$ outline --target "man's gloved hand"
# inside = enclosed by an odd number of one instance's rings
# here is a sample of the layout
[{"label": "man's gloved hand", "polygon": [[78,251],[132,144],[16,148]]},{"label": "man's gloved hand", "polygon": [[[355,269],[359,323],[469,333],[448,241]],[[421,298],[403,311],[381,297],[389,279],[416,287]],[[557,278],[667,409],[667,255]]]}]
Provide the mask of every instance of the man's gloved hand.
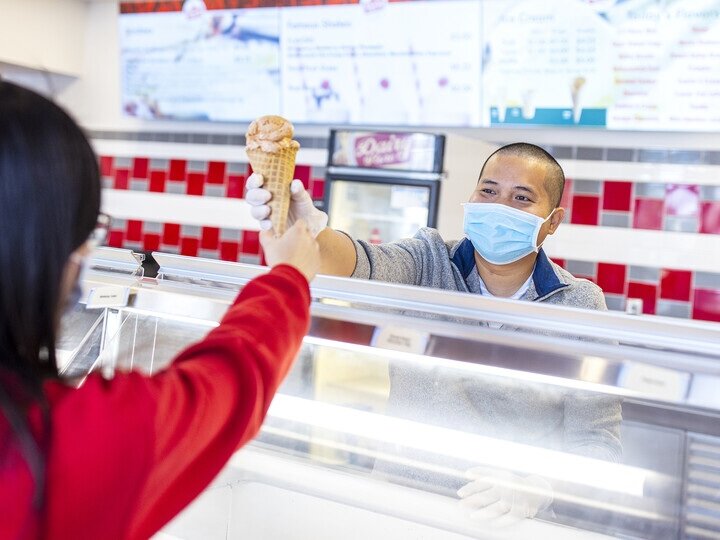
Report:
[{"label": "man's gloved hand", "polygon": [[473,479],[458,491],[458,495],[461,499],[460,504],[469,509],[471,518],[478,521],[489,522],[497,526],[507,526],[525,519],[532,518],[550,506],[553,499],[552,488],[546,480],[538,476],[532,476],[522,477],[511,472],[484,467],[477,467],[467,471],[467,477]]},{"label": "man's gloved hand", "polygon": [[[288,226],[292,225],[296,220],[301,219],[305,221],[311,234],[315,238],[327,226],[328,218],[327,214],[315,208],[311,197],[304,187],[301,181],[296,179],[291,182],[291,200],[288,215]],[[247,180],[245,200],[251,207],[251,215],[260,222],[261,230],[269,230],[272,226],[269,217],[271,209],[267,204],[271,198],[271,193],[267,190],[262,188],[263,182],[263,176],[254,172]]]}]

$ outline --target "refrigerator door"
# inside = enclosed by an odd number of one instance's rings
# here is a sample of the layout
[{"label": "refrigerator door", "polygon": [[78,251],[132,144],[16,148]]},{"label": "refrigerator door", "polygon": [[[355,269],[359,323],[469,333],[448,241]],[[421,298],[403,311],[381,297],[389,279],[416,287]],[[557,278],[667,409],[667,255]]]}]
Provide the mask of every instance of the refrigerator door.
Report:
[{"label": "refrigerator door", "polygon": [[374,243],[382,243],[412,237],[421,227],[434,226],[435,216],[434,208],[436,186],[431,182],[413,185],[338,179],[330,179],[329,210],[329,226],[347,233],[353,238]]}]

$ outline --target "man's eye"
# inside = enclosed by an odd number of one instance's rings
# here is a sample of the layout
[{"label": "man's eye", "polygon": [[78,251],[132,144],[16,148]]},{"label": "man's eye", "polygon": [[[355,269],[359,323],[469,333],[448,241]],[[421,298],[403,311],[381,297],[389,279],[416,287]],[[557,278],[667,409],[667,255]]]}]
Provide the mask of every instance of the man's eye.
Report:
[{"label": "man's eye", "polygon": [[488,194],[494,194],[494,191],[492,189],[488,188],[485,188],[481,189],[481,192]]},{"label": "man's eye", "polygon": [[530,199],[525,196],[519,195],[516,196],[516,200],[518,200],[524,202],[532,202]]}]

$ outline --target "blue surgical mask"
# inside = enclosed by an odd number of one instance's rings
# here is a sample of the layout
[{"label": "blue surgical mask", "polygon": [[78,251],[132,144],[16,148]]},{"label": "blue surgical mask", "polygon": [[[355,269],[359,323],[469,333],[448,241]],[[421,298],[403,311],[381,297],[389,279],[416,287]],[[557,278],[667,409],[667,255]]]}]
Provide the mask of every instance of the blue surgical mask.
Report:
[{"label": "blue surgical mask", "polygon": [[465,203],[463,207],[464,211],[464,231],[478,253],[487,261],[492,264],[501,265],[509,264],[519,260],[533,252],[538,252],[540,247],[537,243],[540,230],[544,223],[550,219],[554,211],[545,219],[523,211],[502,204],[490,203]]}]

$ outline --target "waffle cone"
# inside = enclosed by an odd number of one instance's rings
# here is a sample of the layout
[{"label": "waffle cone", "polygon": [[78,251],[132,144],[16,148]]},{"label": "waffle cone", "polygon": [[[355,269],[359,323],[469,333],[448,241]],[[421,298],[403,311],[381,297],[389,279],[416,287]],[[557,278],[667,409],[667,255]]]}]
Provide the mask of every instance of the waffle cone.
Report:
[{"label": "waffle cone", "polygon": [[283,235],[287,227],[288,213],[291,195],[290,188],[294,173],[297,148],[285,148],[276,153],[265,152],[260,149],[248,149],[247,154],[253,171],[263,176],[263,188],[271,192],[272,197],[268,204],[271,209],[270,217],[275,234]]}]

